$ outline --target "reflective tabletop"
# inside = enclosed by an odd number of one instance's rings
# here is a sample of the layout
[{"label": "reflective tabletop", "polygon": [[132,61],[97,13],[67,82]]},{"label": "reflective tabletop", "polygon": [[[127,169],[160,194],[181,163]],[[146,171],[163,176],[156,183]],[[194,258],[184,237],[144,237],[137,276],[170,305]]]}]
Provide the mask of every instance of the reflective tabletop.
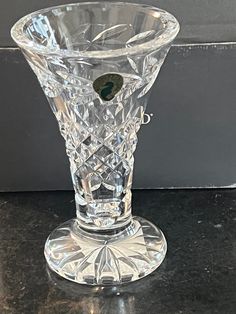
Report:
[{"label": "reflective tabletop", "polygon": [[73,217],[75,212],[74,197],[72,192],[48,192],[0,193],[0,313],[37,314],[69,313],[88,314],[174,314],[209,313],[232,314],[236,313],[236,274],[235,270],[236,260],[236,190],[226,190],[138,190],[133,192],[133,203],[134,213],[142,216],[159,225],[166,235],[168,243],[168,252],[165,260],[158,270],[144,279],[127,285],[110,287],[91,287],[75,284],[60,278],[47,268],[43,254],[44,244],[47,236],[58,224]]}]

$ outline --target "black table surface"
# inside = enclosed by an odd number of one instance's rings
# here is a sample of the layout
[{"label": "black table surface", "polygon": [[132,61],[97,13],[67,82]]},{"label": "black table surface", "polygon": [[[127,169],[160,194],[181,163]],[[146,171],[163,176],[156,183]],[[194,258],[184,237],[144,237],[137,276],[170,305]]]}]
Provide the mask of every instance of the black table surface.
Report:
[{"label": "black table surface", "polygon": [[0,193],[0,313],[53,314],[67,313],[86,314],[186,314],[196,313],[207,314],[215,313],[226,314],[236,314],[236,190],[211,190],[177,190],[133,191],[133,212],[150,220],[159,226],[165,234],[168,242],[168,252],[165,260],[158,270],[142,280],[122,286],[110,287],[89,287],[75,284],[60,278],[49,271],[46,265],[43,254],[44,243],[49,232],[59,224],[75,215],[75,206],[72,192],[48,192]]}]

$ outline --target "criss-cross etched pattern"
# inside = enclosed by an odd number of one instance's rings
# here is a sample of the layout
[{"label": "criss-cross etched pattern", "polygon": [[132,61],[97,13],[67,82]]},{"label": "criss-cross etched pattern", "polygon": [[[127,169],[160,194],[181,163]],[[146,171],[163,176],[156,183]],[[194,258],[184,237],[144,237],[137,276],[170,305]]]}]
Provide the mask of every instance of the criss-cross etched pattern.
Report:
[{"label": "criss-cross etched pattern", "polygon": [[142,122],[144,110],[143,106],[129,98],[123,102],[116,100],[108,103],[104,103],[98,98],[93,99],[95,100],[82,104],[70,105],[66,107],[66,112],[60,111],[56,114],[62,134],[65,137],[67,153],[70,159],[72,178],[76,194],[76,203],[78,207],[78,215],[81,219],[85,219],[89,217],[96,226],[109,227],[115,222],[118,217],[129,214],[131,207],[131,191],[133,168],[133,153],[135,150],[137,142],[137,132]]},{"label": "criss-cross etched pattern", "polygon": [[[117,222],[123,222],[129,218],[131,210],[131,190],[134,160],[133,155],[137,142],[137,133],[142,122],[147,100],[147,95],[155,80],[168,50],[168,47],[142,55],[123,56],[115,61],[111,59],[104,61],[72,59],[56,56],[44,58],[38,55],[33,55],[25,51],[26,58],[35,72],[54,112],[58,120],[61,133],[66,142],[66,150],[70,160],[72,179],[76,195],[77,216],[82,223],[96,227],[109,228]],[[138,43],[142,43],[156,36],[152,29],[136,35],[131,25],[122,24],[109,27],[100,24],[96,29],[94,25],[84,25],[79,26],[76,34],[71,37],[71,42],[76,35],[78,49],[85,45],[87,50],[105,50],[112,46],[130,47]],[[107,73],[114,73],[109,77],[114,77],[115,72],[122,80],[122,87],[110,101],[104,101],[95,90],[93,84],[96,79]],[[61,45],[67,41],[65,37],[56,37],[49,29],[50,37],[47,44]],[[38,31],[39,27],[47,25],[46,17],[38,20],[34,32]]]},{"label": "criss-cross etched pattern", "polygon": [[129,217],[131,209],[131,190],[134,160],[133,155],[137,142],[137,133],[142,123],[147,100],[146,96],[158,73],[167,51],[159,53],[147,55],[143,59],[127,56],[126,61],[122,60],[121,65],[126,65],[127,73],[119,73],[124,79],[123,87],[111,101],[103,101],[93,88],[93,81],[86,78],[76,77],[69,72],[62,60],[49,60],[46,70],[36,62],[29,61],[38,77],[42,87],[57,118],[62,136],[66,139],[66,151],[70,159],[72,179],[76,195],[77,216],[83,222],[102,228],[111,227],[115,222]]}]

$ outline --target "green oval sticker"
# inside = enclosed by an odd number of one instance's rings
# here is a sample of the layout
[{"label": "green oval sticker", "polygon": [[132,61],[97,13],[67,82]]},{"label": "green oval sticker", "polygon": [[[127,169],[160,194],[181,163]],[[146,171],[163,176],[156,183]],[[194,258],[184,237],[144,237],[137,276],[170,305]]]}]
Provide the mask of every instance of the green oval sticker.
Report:
[{"label": "green oval sticker", "polygon": [[98,93],[102,100],[107,101],[108,101],[112,100],[115,96],[121,89],[123,85],[123,78],[122,76],[118,74],[109,73],[99,77],[94,81],[93,86],[94,90]]}]

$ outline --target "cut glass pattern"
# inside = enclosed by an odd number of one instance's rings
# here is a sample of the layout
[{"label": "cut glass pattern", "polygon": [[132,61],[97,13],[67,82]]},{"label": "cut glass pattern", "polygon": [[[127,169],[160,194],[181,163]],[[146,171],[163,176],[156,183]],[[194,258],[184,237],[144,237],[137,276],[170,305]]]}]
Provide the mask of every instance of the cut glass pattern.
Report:
[{"label": "cut glass pattern", "polygon": [[11,32],[13,38],[19,46],[38,79],[58,122],[60,131],[65,140],[66,152],[69,158],[71,174],[75,192],[77,219],[69,221],[52,232],[45,245],[45,256],[50,267],[63,277],[80,283],[95,284],[116,284],[136,280],[148,274],[160,265],[166,253],[166,241],[161,231],[148,222],[140,218],[132,218],[131,208],[134,155],[137,143],[137,134],[143,121],[150,90],[161,68],[172,41],[178,33],[179,26],[175,18],[167,12],[147,5],[112,2],[93,2],[64,5],[42,10],[28,15],[17,22]]}]

